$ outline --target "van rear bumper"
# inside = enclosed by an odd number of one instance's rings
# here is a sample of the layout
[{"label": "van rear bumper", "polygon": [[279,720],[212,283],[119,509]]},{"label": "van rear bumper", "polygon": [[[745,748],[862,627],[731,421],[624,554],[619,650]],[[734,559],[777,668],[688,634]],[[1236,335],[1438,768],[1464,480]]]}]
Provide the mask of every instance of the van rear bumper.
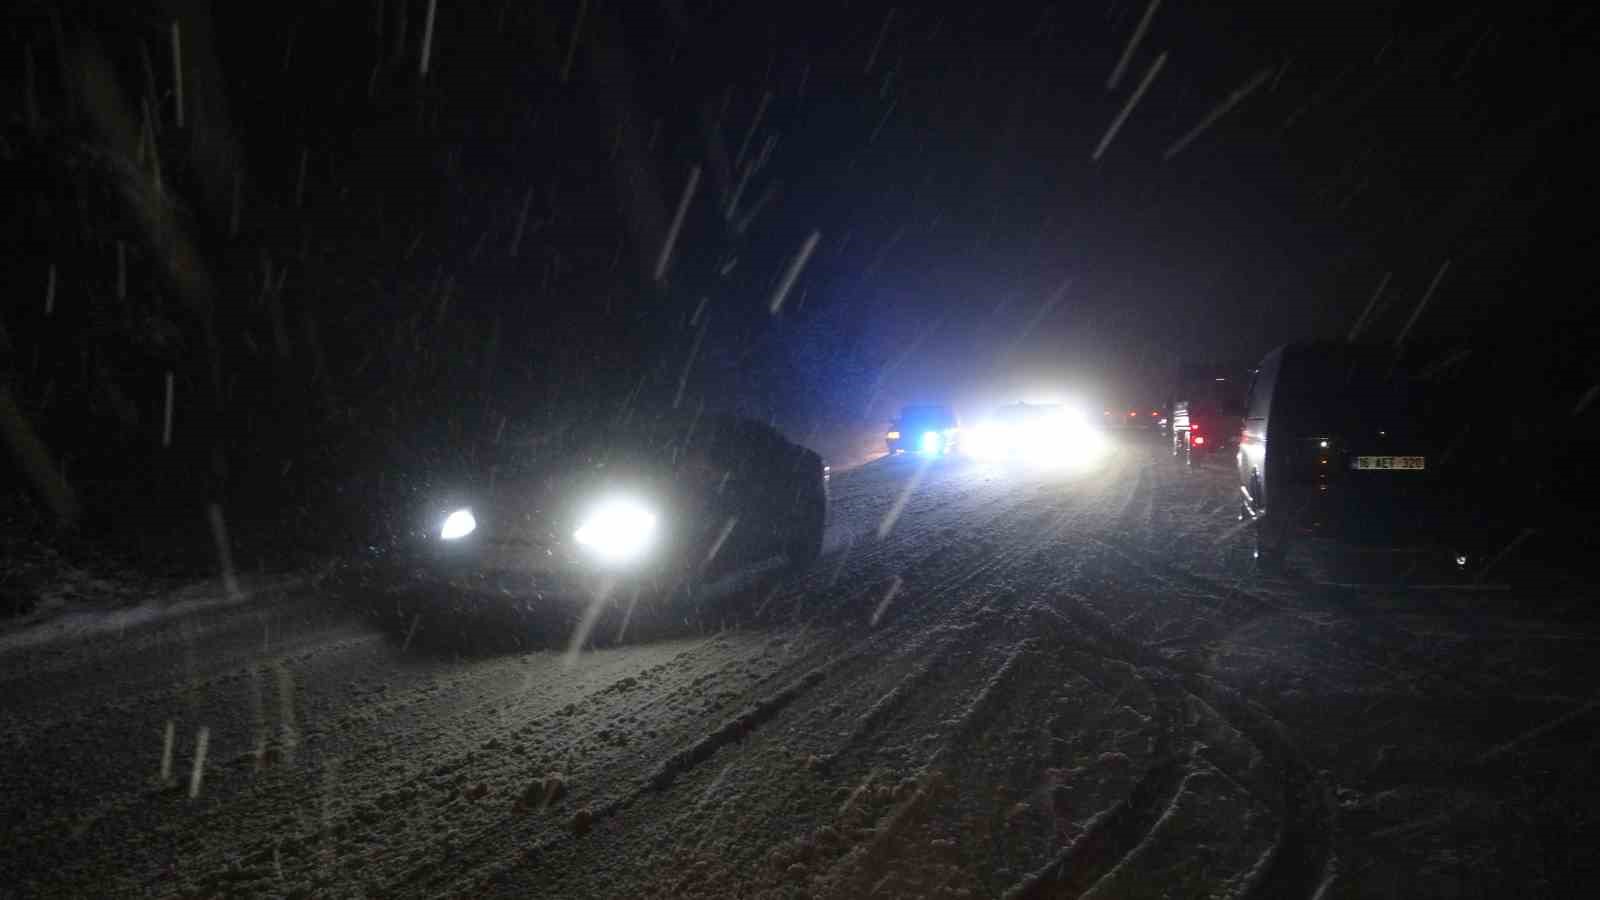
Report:
[{"label": "van rear bumper", "polygon": [[1298,534],[1325,538],[1357,546],[1391,546],[1441,544],[1459,545],[1484,526],[1480,516],[1458,497],[1423,485],[1400,489],[1353,487],[1346,484],[1297,484],[1284,486],[1273,492],[1272,514],[1285,516],[1292,530]]}]

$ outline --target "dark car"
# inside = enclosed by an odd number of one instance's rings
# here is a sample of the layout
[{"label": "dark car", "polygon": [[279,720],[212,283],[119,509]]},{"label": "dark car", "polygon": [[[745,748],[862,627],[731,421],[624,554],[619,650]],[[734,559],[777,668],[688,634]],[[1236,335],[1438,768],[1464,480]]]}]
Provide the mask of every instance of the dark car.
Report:
[{"label": "dark car", "polygon": [[892,454],[909,451],[938,456],[956,451],[960,441],[959,419],[947,405],[909,405],[902,408],[899,415],[891,424],[885,436],[887,450]]},{"label": "dark car", "polygon": [[1354,543],[1437,549],[1454,557],[1463,535],[1459,485],[1452,483],[1446,430],[1434,419],[1433,386],[1409,372],[1392,348],[1333,343],[1300,343],[1275,349],[1261,361],[1249,389],[1237,460],[1241,518],[1254,521],[1257,559],[1265,566],[1281,566],[1291,540],[1312,533]]},{"label": "dark car", "polygon": [[1172,454],[1187,463],[1223,452],[1231,452],[1237,447],[1244,414],[1249,371],[1211,367],[1190,366],[1182,370],[1170,406],[1170,431]]},{"label": "dark car", "polygon": [[816,453],[791,443],[766,425],[731,417],[705,415],[578,427],[500,451],[496,464],[438,479],[417,504],[384,557],[414,574],[497,595],[558,601],[595,596],[596,591],[646,591],[667,598],[707,577],[759,561],[785,558],[791,567],[804,567],[820,555],[826,510],[825,469]]}]

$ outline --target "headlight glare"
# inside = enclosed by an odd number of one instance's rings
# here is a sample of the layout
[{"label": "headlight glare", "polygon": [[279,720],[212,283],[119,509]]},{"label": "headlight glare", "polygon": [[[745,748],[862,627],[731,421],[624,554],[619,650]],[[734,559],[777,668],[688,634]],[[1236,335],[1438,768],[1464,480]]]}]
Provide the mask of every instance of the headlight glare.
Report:
[{"label": "headlight glare", "polygon": [[983,460],[1001,459],[1014,450],[1013,437],[1008,429],[996,424],[986,423],[978,426],[970,432],[964,446],[970,456]]},{"label": "headlight glare", "polygon": [[439,534],[441,540],[448,541],[455,541],[472,534],[476,528],[476,521],[471,509],[463,508],[454,511],[445,518]]},{"label": "headlight glare", "polygon": [[574,533],[574,540],[603,563],[623,564],[635,561],[646,553],[653,544],[656,536],[657,515],[642,503],[629,497],[613,497],[600,502],[590,509]]}]

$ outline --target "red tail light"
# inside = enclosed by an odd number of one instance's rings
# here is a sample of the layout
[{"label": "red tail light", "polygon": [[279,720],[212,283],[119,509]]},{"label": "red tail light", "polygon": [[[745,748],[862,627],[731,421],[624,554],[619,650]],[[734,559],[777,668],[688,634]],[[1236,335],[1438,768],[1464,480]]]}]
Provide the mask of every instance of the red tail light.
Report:
[{"label": "red tail light", "polygon": [[1196,434],[1193,438],[1193,443],[1198,446],[1203,446],[1205,443],[1205,437]]}]

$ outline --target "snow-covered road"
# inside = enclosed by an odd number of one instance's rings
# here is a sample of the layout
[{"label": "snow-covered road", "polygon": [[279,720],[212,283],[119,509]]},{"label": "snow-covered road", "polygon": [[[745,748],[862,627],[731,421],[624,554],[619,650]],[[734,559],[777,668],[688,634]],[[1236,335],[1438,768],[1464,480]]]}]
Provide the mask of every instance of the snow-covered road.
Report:
[{"label": "snow-covered road", "polygon": [[1094,472],[1046,477],[967,463],[884,459],[835,476],[825,558],[805,576],[757,581],[710,614],[640,622],[625,642],[572,655],[550,634],[517,634],[515,617],[463,625],[415,612],[369,585],[332,580],[118,630],[12,646],[0,659],[0,896],[932,896],[1255,897],[1580,896],[1593,881],[1597,629],[1586,596],[1572,588],[1452,584],[1385,559],[1380,569],[1313,551],[1284,579],[1252,574],[1225,470],[1179,467],[1149,442],[1129,438]]}]

